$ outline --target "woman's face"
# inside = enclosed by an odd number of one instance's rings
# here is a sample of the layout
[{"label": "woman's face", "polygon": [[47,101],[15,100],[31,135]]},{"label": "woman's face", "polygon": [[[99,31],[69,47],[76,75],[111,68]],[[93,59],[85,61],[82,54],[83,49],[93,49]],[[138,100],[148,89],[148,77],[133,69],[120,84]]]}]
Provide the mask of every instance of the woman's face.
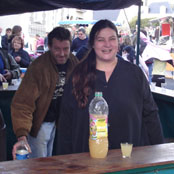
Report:
[{"label": "woman's face", "polygon": [[96,55],[96,59],[104,61],[110,61],[116,58],[116,55],[118,51],[118,39],[116,33],[113,29],[109,28],[105,28],[101,30],[100,31],[100,32],[96,34],[94,42],[94,46],[93,47],[95,51]]},{"label": "woman's face", "polygon": [[18,51],[22,46],[22,42],[19,40],[14,40],[13,44],[13,48]]}]

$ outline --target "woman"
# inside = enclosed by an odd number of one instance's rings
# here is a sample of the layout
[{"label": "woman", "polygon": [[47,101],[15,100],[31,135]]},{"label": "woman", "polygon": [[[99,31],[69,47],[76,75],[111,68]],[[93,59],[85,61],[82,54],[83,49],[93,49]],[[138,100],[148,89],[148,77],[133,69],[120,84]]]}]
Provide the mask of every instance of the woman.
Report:
[{"label": "woman", "polygon": [[108,123],[109,123],[108,131],[109,149],[120,148],[120,142],[131,142],[134,146],[138,146],[163,143],[163,138],[160,121],[158,115],[158,110],[151,93],[145,76],[141,69],[137,66],[126,61],[119,59],[115,56],[118,51],[118,39],[117,30],[114,24],[107,20],[99,20],[93,27],[90,34],[89,43],[91,50],[87,56],[75,69],[65,88],[63,97],[58,130],[58,154],[62,154],[86,152],[89,151],[88,145],[89,133],[89,114],[88,112],[89,104],[94,96],[95,91],[101,91],[109,107]]},{"label": "woman", "polygon": [[10,53],[14,58],[16,61],[20,66],[20,67],[25,68],[27,68],[29,66],[30,62],[30,57],[28,53],[24,50],[23,49],[24,43],[23,39],[19,36],[15,36],[12,41],[12,49]]}]

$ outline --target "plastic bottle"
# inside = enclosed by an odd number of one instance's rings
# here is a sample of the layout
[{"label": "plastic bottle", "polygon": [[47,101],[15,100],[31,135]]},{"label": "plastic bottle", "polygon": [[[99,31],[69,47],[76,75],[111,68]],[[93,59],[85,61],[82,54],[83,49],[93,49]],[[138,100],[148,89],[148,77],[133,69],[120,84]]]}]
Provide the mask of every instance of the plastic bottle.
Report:
[{"label": "plastic bottle", "polygon": [[28,159],[29,158],[29,154],[28,149],[26,145],[25,141],[20,141],[20,147],[19,145],[16,151],[16,159],[19,160]]},{"label": "plastic bottle", "polygon": [[93,158],[104,158],[107,156],[108,150],[108,109],[108,105],[104,98],[102,96],[102,92],[95,92],[95,96],[93,100],[91,102],[89,106],[89,112],[90,118],[89,125],[90,131],[89,144],[90,156]]}]

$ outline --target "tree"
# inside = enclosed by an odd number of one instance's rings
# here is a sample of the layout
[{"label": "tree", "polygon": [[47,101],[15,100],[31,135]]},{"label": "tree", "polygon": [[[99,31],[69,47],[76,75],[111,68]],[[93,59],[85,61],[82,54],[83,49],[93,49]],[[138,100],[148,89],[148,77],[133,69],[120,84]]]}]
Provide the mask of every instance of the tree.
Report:
[{"label": "tree", "polygon": [[[154,27],[159,26],[159,22],[157,21],[152,23],[152,22],[149,21],[155,18],[143,18],[145,19],[141,19],[141,28],[143,28],[153,26]],[[135,30],[136,28],[137,21],[137,17],[134,17],[130,22],[130,26],[131,30]]]}]

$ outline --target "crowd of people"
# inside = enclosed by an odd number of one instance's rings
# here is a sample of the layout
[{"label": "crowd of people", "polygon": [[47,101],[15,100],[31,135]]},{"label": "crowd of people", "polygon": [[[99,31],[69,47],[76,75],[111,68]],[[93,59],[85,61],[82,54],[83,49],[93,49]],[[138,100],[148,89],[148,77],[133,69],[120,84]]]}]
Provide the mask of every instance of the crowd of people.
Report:
[{"label": "crowd of people", "polygon": [[47,38],[48,37],[45,37],[45,41],[39,34],[36,34],[33,49],[34,55],[36,55],[36,57],[32,57],[34,56],[26,49],[25,40],[22,31],[22,27],[18,25],[16,25],[12,27],[14,28],[6,28],[5,33],[5,35],[2,35],[2,30],[3,30],[0,26],[0,83],[1,85],[3,81],[8,81],[10,84],[12,79],[17,79],[21,77],[21,72],[20,68],[28,68],[31,63],[34,59],[48,50],[48,43],[46,42]]},{"label": "crowd of people", "polygon": [[[16,148],[20,146],[21,142],[25,142],[30,153],[30,158],[45,157],[55,155],[84,152],[89,152],[88,142],[89,134],[89,115],[88,110],[89,104],[94,96],[95,91],[101,91],[109,106],[109,112],[108,121],[109,125],[108,129],[109,149],[120,148],[120,142],[131,142],[136,146],[140,146],[163,143],[163,135],[161,125],[158,114],[158,109],[153,99],[149,86],[148,80],[140,67],[135,64],[135,51],[133,45],[125,45],[119,55],[121,46],[119,42],[119,35],[116,27],[110,20],[99,20],[92,28],[88,36],[83,28],[77,29],[77,36],[72,41],[72,35],[70,31],[63,27],[57,27],[48,33],[47,40],[48,50],[41,55],[31,63],[29,65],[26,73],[20,85],[13,98],[11,106],[11,115],[14,132],[17,138],[17,142],[13,145],[13,159],[16,159]],[[18,67],[28,62],[20,59],[25,52],[23,49],[23,43],[20,36],[14,36],[9,54]],[[80,59],[75,56],[84,47],[83,55]],[[18,75],[16,70],[13,76]],[[126,60],[124,54],[127,54]]]}]

